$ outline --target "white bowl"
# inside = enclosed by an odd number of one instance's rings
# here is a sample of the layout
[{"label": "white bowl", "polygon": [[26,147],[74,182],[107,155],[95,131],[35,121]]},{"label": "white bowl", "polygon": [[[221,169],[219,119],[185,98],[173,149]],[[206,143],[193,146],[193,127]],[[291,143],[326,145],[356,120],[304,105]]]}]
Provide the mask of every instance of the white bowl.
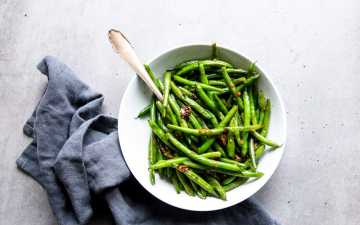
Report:
[{"label": "white bowl", "polygon": [[[151,131],[149,127],[146,119],[137,119],[135,118],[141,109],[149,104],[152,94],[142,81],[136,76],[131,80],[123,96],[120,107],[118,120],[119,132],[119,138],[123,156],[129,169],[142,186],[153,195],[164,202],[179,208],[195,211],[207,211],[223,209],[241,202],[248,198],[258,191],[270,178],[278,166],[284,151],[286,136],[286,116],[283,103],[279,94],[269,76],[258,67],[257,68],[261,75],[258,83],[258,87],[263,90],[266,96],[270,98],[272,105],[271,122],[268,137],[282,144],[282,147],[274,151],[267,152],[261,160],[259,164],[258,170],[264,172],[264,176],[257,180],[245,184],[227,193],[227,200],[225,201],[210,197],[204,200],[197,197],[190,197],[184,193],[177,194],[172,184],[166,181],[161,179],[156,174],[156,185],[151,185],[149,180],[148,163],[148,144]],[[188,45],[169,50],[153,60],[149,64],[152,69],[157,76],[161,76],[165,70],[173,68],[177,64],[192,59],[203,59],[211,56],[212,49],[210,45]],[[218,47],[218,57],[242,68],[247,68],[250,62],[247,58],[229,49]]]}]

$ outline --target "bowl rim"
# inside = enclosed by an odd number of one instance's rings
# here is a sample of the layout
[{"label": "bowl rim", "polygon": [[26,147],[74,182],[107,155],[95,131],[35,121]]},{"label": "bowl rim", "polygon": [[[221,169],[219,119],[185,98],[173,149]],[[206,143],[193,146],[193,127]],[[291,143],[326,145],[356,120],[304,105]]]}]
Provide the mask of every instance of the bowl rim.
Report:
[{"label": "bowl rim", "polygon": [[[120,120],[118,119],[118,135],[121,152],[126,166],[130,172],[140,185],[148,192],[154,197],[166,204],[180,209],[185,210],[197,212],[207,212],[221,210],[231,207],[240,203],[246,200],[256,194],[259,190],[265,186],[279,167],[284,155],[286,145],[287,137],[287,117],[284,103],[282,98],[277,88],[274,84],[273,81],[265,70],[257,64],[256,66],[264,75],[270,84],[274,91],[278,99],[281,112],[283,116],[283,130],[285,130],[283,137],[283,142],[281,147],[283,150],[280,155],[279,160],[275,168],[269,175],[267,179],[263,184],[258,186],[254,192],[249,196],[245,198],[228,205],[217,208],[211,209],[207,209],[203,210],[200,208],[195,209],[183,208],[165,200],[165,198],[160,197],[154,194],[146,188],[138,178],[134,175],[127,162],[124,156],[123,151],[121,146],[120,133],[119,131],[121,126],[120,124]],[[176,47],[165,50],[160,51],[160,53],[145,62],[148,66],[158,58],[167,53],[175,51],[179,49],[191,47],[211,47],[211,44],[193,43],[186,43],[188,44],[177,45]],[[118,116],[120,119],[121,110],[124,106],[124,98],[129,90],[130,85],[138,79],[136,75],[134,75],[127,84],[124,92],[123,93],[119,107]],[[236,54],[242,57],[251,62],[249,58],[227,46],[217,44],[216,42],[217,47]]]}]

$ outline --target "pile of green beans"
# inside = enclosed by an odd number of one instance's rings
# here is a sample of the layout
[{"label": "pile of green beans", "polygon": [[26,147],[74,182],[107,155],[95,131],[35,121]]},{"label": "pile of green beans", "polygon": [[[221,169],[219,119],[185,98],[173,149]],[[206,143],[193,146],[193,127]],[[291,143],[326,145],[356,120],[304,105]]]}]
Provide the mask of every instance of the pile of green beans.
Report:
[{"label": "pile of green beans", "polygon": [[148,152],[150,180],[151,184],[155,184],[155,173],[159,174],[161,178],[166,179],[173,184],[177,193],[183,191],[190,196],[197,196],[203,199],[210,196],[226,200],[226,192],[238,187],[252,179],[257,179],[264,174],[257,170],[259,160],[264,154],[266,150],[265,146],[269,146],[268,150],[276,149],[280,145],[267,138],[270,123],[271,103],[257,87],[256,82],[260,76],[252,63],[247,69],[241,68],[235,68],[231,63],[216,59],[216,47],[214,46],[214,55],[211,59],[187,61],[176,66],[171,70],[165,71],[163,80],[156,77],[148,65],[144,65],[149,74],[163,94],[165,100],[161,102],[153,97],[151,104],[147,106],[139,113],[138,118],[149,116],[149,125],[152,131],[149,143]]}]

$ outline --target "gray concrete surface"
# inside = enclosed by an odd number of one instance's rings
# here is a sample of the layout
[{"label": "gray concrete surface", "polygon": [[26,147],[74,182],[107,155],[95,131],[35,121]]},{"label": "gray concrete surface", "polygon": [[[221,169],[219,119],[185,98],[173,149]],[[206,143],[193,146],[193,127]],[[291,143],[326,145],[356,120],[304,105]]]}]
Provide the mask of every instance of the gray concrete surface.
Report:
[{"label": "gray concrete surface", "polygon": [[[31,179],[16,169],[15,160],[29,141],[22,133],[22,125],[30,115],[43,90],[46,81],[34,67],[46,55],[50,54],[58,57],[72,67],[81,78],[106,96],[106,112],[116,115],[123,91],[133,74],[127,66],[114,55],[107,40],[106,33],[109,28],[119,28],[126,34],[144,60],[157,56],[162,51],[184,43],[209,43],[215,41],[232,48],[257,61],[272,77],[285,101],[288,118],[288,140],[285,154],[280,166],[271,180],[256,196],[264,205],[282,224],[302,225],[322,224],[333,225],[360,225],[360,165],[360,2],[356,0],[333,1],[317,0],[282,1],[278,0],[235,1],[169,1],[165,0],[151,1],[129,1],[74,0],[52,1],[47,0],[29,1],[0,0],[0,189],[0,225],[53,225],[55,221],[47,202],[44,191]],[[109,216],[100,214],[91,224],[111,224]]]}]

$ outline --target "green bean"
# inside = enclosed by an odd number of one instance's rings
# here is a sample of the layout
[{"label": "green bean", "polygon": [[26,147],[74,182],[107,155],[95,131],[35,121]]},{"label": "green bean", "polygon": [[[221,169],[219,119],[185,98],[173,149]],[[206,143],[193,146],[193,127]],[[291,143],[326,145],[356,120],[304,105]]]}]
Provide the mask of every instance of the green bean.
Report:
[{"label": "green bean", "polygon": [[207,83],[210,85],[215,86],[227,87],[226,83],[224,81],[216,80],[211,80]]},{"label": "green bean", "polygon": [[225,200],[226,200],[226,193],[225,191],[219,182],[214,177],[208,176],[207,178],[207,182],[212,186],[219,195],[220,199]]},{"label": "green bean", "polygon": [[236,180],[231,183],[224,186],[223,185],[223,189],[227,192],[232,190],[238,187],[243,184],[247,181],[247,178],[237,178]]},{"label": "green bean", "polygon": [[[190,161],[190,159],[186,157],[179,157],[175,158],[166,160],[161,160],[154,164],[150,166],[150,168],[155,170],[168,167],[172,167],[176,165],[185,163],[188,161]],[[222,155],[221,154],[220,152],[210,152],[206,153],[200,155],[203,157],[208,158],[218,158]]]},{"label": "green bean", "polygon": [[227,91],[226,89],[222,88],[220,88],[212,86],[198,82],[189,80],[176,75],[173,77],[175,81],[182,84],[187,85],[194,87],[197,85],[200,85],[203,89],[211,91],[216,91],[220,93],[223,93]]},{"label": "green bean", "polygon": [[233,80],[234,85],[236,85],[246,82],[246,78],[245,77],[241,77]]},{"label": "green bean", "polygon": [[[236,112],[237,112],[238,108],[237,106],[233,106],[231,110],[229,111],[218,125],[216,128],[221,128],[226,126],[230,121]],[[209,138],[198,148],[198,152],[201,153],[205,152],[215,141],[215,138]]]},{"label": "green bean", "polygon": [[234,127],[226,127],[209,129],[207,128],[194,129],[190,128],[186,128],[170,124],[168,124],[167,127],[171,130],[175,130],[183,133],[192,135],[197,136],[215,136],[223,134],[224,132],[228,132],[228,131],[232,132],[239,131],[251,131],[256,130],[261,128],[261,126],[259,125],[251,125],[247,127],[238,126]]},{"label": "green bean", "polygon": [[173,70],[178,70],[190,64],[193,64],[198,62],[198,60],[189,60],[184,62],[183,62],[176,65]]},{"label": "green bean", "polygon": [[157,123],[162,130],[167,131],[168,128],[166,127],[163,121],[163,119],[160,113],[157,113],[156,116],[157,117],[156,120]]},{"label": "green bean", "polygon": [[206,106],[213,112],[218,115],[220,111],[218,111],[214,101],[211,99],[201,87],[202,86],[197,85],[196,88],[197,92],[199,97]]},{"label": "green bean", "polygon": [[164,107],[162,103],[158,100],[156,100],[155,104],[159,112],[160,112],[165,109],[164,108]]},{"label": "green bean", "polygon": [[[265,145],[260,145],[255,151],[255,158],[256,162],[258,162],[260,158],[264,155],[265,151]],[[249,159],[244,163],[248,166],[251,166],[252,162],[252,161],[253,160]]]},{"label": "green bean", "polygon": [[148,64],[144,64],[145,69],[152,80],[155,82],[156,79],[154,74],[149,65]]},{"label": "green bean", "polygon": [[150,104],[148,105],[141,110],[137,116],[137,118],[142,118],[149,114],[150,112],[150,111],[152,104]]},{"label": "green bean", "polygon": [[[240,135],[241,137],[240,130],[235,130],[234,133],[236,142],[238,146],[241,146],[242,145],[242,141]],[[233,116],[235,126],[241,126],[240,117],[238,112],[237,112],[234,117]]]},{"label": "green bean", "polygon": [[227,185],[231,183],[236,179],[237,179],[237,177],[231,176],[229,177],[224,180],[223,180],[222,184],[223,186]]},{"label": "green bean", "polygon": [[219,74],[215,73],[211,74],[207,74],[207,78],[208,80],[213,79],[220,79],[223,77]]},{"label": "green bean", "polygon": [[215,59],[213,60],[205,60],[199,61],[204,64],[205,68],[218,68],[225,67],[232,68],[233,66],[229,63],[221,60]]},{"label": "green bean", "polygon": [[226,154],[224,150],[219,144],[215,142],[213,145],[214,145],[214,149],[219,152],[221,152],[221,156],[226,156]]},{"label": "green bean", "polygon": [[245,170],[241,172],[231,172],[217,169],[213,169],[214,172],[222,173],[230,176],[243,177],[252,178],[250,177],[259,178],[263,176],[263,173],[261,172],[256,172]]},{"label": "green bean", "polygon": [[236,87],[236,91],[240,91],[245,87],[252,85],[260,76],[261,75],[257,74],[248,78],[240,85]]},{"label": "green bean", "polygon": [[256,139],[262,143],[272,147],[277,148],[281,146],[281,145],[274,142],[266,138],[257,132],[255,131],[251,131],[253,135]]},{"label": "green bean", "polygon": [[179,71],[175,74],[179,76],[186,74],[187,74],[198,69],[200,63],[202,63],[206,69],[213,68],[227,67],[231,69],[232,65],[224,61],[223,61],[215,59],[213,60],[203,60],[197,61],[199,60],[193,60],[186,62],[182,63],[175,67],[175,68]]},{"label": "green bean", "polygon": [[157,85],[161,92],[164,92],[164,88],[165,90],[164,85],[161,80],[162,79],[156,79],[156,81]]},{"label": "green bean", "polygon": [[214,152],[209,152],[201,154],[201,156],[205,157],[206,158],[219,158],[221,156],[221,152],[216,151]]},{"label": "green bean", "polygon": [[[195,127],[200,127],[201,129],[201,125],[200,123],[197,119],[193,114],[191,108],[183,103],[184,102],[178,101],[178,105],[179,104],[181,108],[180,111],[181,116],[186,123],[186,124],[189,128],[193,128],[194,126],[192,125],[195,125]],[[198,141],[200,140],[196,137],[194,136],[189,136],[189,138],[193,140],[196,143],[200,142]],[[189,121],[190,123],[186,122]],[[186,128],[185,126],[182,127]]]},{"label": "green bean", "polygon": [[159,91],[163,91],[162,86],[161,80],[156,78],[156,77],[153,72],[149,66],[150,65],[145,64],[144,66],[149,76],[154,82],[156,86],[161,90]]},{"label": "green bean", "polygon": [[251,163],[253,164],[251,164],[253,169],[256,170],[257,167],[256,162],[254,146],[254,142],[253,138],[250,138],[249,148]]},{"label": "green bean", "polygon": [[220,158],[220,161],[228,163],[234,164],[241,168],[245,169],[247,166],[246,164],[242,163],[232,159],[224,158]]},{"label": "green bean", "polygon": [[[209,80],[209,85],[214,86],[227,87],[226,82],[225,84],[224,80]],[[237,85],[245,82],[246,80],[246,78],[245,77],[241,77],[233,80],[234,85]],[[222,78],[222,76],[217,74],[212,74],[212,76],[207,76],[208,79],[221,78]],[[226,91],[224,88],[223,92],[228,92],[227,88]]]},{"label": "green bean", "polygon": [[258,103],[261,110],[265,111],[266,106],[266,102],[265,97],[263,91],[260,90],[258,94]]},{"label": "green bean", "polygon": [[250,111],[250,115],[252,124],[255,125],[257,124],[257,119],[255,110],[255,106],[254,101],[253,92],[252,88],[249,88],[248,94],[249,94]]},{"label": "green bean", "polygon": [[193,171],[186,166],[181,166],[181,165],[177,167],[177,171],[181,172],[181,173],[185,174],[188,179],[198,185],[206,191],[211,194],[215,193],[214,192],[214,188],[202,178]]},{"label": "green bean", "polygon": [[207,193],[204,189],[200,188],[198,189],[198,193],[197,193],[200,198],[202,199],[206,199],[207,195]]},{"label": "green bean", "polygon": [[165,110],[167,111],[166,118],[167,119],[173,124],[178,124],[178,122],[175,115],[174,114],[169,106],[165,109],[162,104],[158,99],[156,102],[156,106],[159,112],[163,112],[161,111]]},{"label": "green bean", "polygon": [[194,191],[199,198],[204,199],[205,199],[207,195],[206,196],[206,191],[203,192],[199,190],[203,190],[202,188],[198,187],[195,183],[190,180],[190,183]]},{"label": "green bean", "polygon": [[183,87],[178,87],[181,92],[185,95],[192,98],[194,95],[194,93],[193,93],[187,89]]},{"label": "green bean", "polygon": [[[149,149],[148,158],[150,166],[155,164],[157,160],[157,149],[156,142],[154,134],[152,134],[149,143]],[[155,183],[155,174],[153,169],[149,169],[149,174],[150,182],[153,186]]]},{"label": "green bean", "polygon": [[[170,85],[171,79],[171,74],[168,70],[166,73],[165,71],[164,78],[164,93],[163,106],[166,107],[168,106],[170,90],[171,89]],[[165,109],[162,113],[162,114],[164,118],[166,114],[166,110]]]},{"label": "green bean", "polygon": [[177,98],[181,99],[185,99],[184,98],[183,92],[179,89],[181,88],[177,87],[173,81],[171,81],[170,86],[171,86],[171,90]]},{"label": "green bean", "polygon": [[182,185],[178,178],[176,174],[173,174],[171,178],[172,183],[175,188],[176,192],[177,193],[179,194],[180,193],[182,188],[181,185]]},{"label": "green bean", "polygon": [[265,112],[264,114],[263,125],[263,129],[261,131],[261,135],[265,137],[267,137],[268,132],[270,123],[271,106],[271,103],[269,99],[266,102]]},{"label": "green bean", "polygon": [[247,71],[240,68],[227,68],[226,70],[228,74],[232,74],[230,75],[235,74],[246,75],[247,73]]},{"label": "green bean", "polygon": [[[184,161],[183,164],[190,168],[196,169],[198,170],[202,170],[210,172],[219,173],[231,176],[240,177],[253,177],[258,178],[264,175],[260,172],[255,172],[247,170],[244,169],[244,166],[240,166],[236,165],[238,164],[230,163],[231,164],[238,167],[241,172],[235,172],[212,167],[195,163],[195,162],[188,160],[189,161]],[[248,166],[247,163],[246,166]]]},{"label": "green bean", "polygon": [[194,115],[192,112],[189,117],[189,121],[192,126],[197,129],[201,129],[202,127],[201,123],[199,121]]},{"label": "green bean", "polygon": [[224,103],[219,97],[217,94],[215,94],[213,95],[214,99],[214,100],[217,106],[222,113],[226,115],[228,112],[228,110]]},{"label": "green bean", "polygon": [[[165,160],[164,159],[164,158],[160,150],[160,148],[157,148],[157,161]],[[161,178],[164,178],[164,169],[160,169],[158,170],[157,170]]]},{"label": "green bean", "polygon": [[260,116],[260,111],[258,107],[255,112],[255,113],[257,124],[259,124]]},{"label": "green bean", "polygon": [[260,110],[259,114],[259,118],[258,123],[259,125],[263,125],[264,121],[264,111]]},{"label": "green bean", "polygon": [[165,144],[169,147],[173,149],[170,143],[168,142],[167,137],[163,130],[157,125],[155,121],[151,120],[148,121],[148,122],[150,126],[151,127],[154,134]]},{"label": "green bean", "polygon": [[[246,90],[245,90],[243,94],[244,110],[244,126],[249,126],[250,124],[251,115],[250,108],[250,102],[248,94]],[[248,132],[244,131],[242,137],[243,135],[243,142],[241,152],[241,154],[243,157],[246,156],[246,155],[248,151]]]},{"label": "green bean", "polygon": [[195,111],[192,111],[192,116],[193,114],[201,125],[202,126],[198,129],[203,128],[208,128],[208,126],[204,119]]},{"label": "green bean", "polygon": [[200,62],[199,65],[200,81],[205,84],[208,84],[209,82],[206,75],[205,70],[204,64]]},{"label": "green bean", "polygon": [[[218,121],[216,117],[213,113],[209,112],[211,115],[210,122],[212,123],[213,127],[217,127],[218,123]],[[219,117],[221,117],[222,118],[220,114]]]},{"label": "green bean", "polygon": [[182,152],[191,159],[204,165],[208,166],[212,168],[219,168],[225,170],[237,172],[241,172],[241,170],[238,166],[231,164],[226,163],[217,161],[210,159],[208,159],[202,156],[197,154],[185,146],[169,133],[166,134],[168,139],[176,148]]},{"label": "green bean", "polygon": [[212,117],[211,113],[192,99],[188,97],[186,97],[185,96],[184,101],[188,104],[195,110],[205,118],[207,119],[211,119]]},{"label": "green bean", "polygon": [[188,64],[182,67],[176,74],[176,76],[180,76],[188,73],[197,69],[198,69],[199,65],[199,62],[198,61],[194,61],[194,62]]},{"label": "green bean", "polygon": [[154,100],[152,100],[150,111],[150,120],[155,121],[156,121],[156,106]]},{"label": "green bean", "polygon": [[250,76],[255,74],[256,72],[256,67],[255,66],[256,62],[253,62],[249,65],[248,70],[247,72],[249,76],[250,74]]},{"label": "green bean", "polygon": [[[227,135],[227,146],[226,144],[227,153],[230,158],[234,158],[235,156],[235,147],[234,134],[233,132],[229,132]],[[230,122],[230,127],[233,128],[234,126],[234,116]]]},{"label": "green bean", "polygon": [[243,171],[239,172],[233,172],[220,169],[212,168],[206,168],[206,170],[218,173],[220,173],[231,176],[242,177],[246,177],[251,178],[251,177],[255,178],[259,178],[263,176],[263,173],[261,172],[257,172],[246,170],[240,169]]},{"label": "green bean", "polygon": [[190,160],[186,157],[178,157],[176,158],[165,160],[158,161],[156,164],[150,166],[150,168],[155,170],[164,168],[169,167],[173,167],[175,165],[185,163],[183,162]]},{"label": "green bean", "polygon": [[[199,194],[197,193],[199,188],[198,187],[193,181],[189,179],[189,183],[190,183],[196,195]],[[181,166],[183,166],[182,164]]]},{"label": "green bean", "polygon": [[231,91],[234,96],[237,103],[240,109],[244,108],[243,103],[240,97],[241,95],[240,91],[236,91],[236,88],[230,77],[226,71],[226,69],[224,66],[222,69],[222,74],[227,85],[230,91]]},{"label": "green bean", "polygon": [[191,186],[191,184],[189,184],[189,182],[186,178],[184,174],[180,173],[177,169],[176,172],[176,174],[180,182],[184,188],[185,192],[190,196],[194,196],[195,195],[194,191]]},{"label": "green bean", "polygon": [[255,152],[255,158],[257,162],[261,157],[262,157],[265,152],[265,145],[262,145],[258,147]]},{"label": "green bean", "polygon": [[174,113],[177,118],[177,120],[178,120],[181,127],[188,127],[186,120],[182,118],[180,110],[180,106],[177,103],[175,98],[173,97],[175,96],[170,95],[169,98],[169,103]]},{"label": "green bean", "polygon": [[229,112],[228,110],[228,112],[219,124],[218,127],[225,127],[231,120],[236,112],[237,112],[238,108],[237,106],[233,106]]},{"label": "green bean", "polygon": [[169,121],[171,121],[171,123],[176,124],[178,124],[178,122],[175,114],[172,110],[170,106],[168,106],[167,108],[166,106],[167,114],[165,114],[169,117]]},{"label": "green bean", "polygon": [[192,161],[188,160],[186,161],[185,161],[181,164],[188,166],[190,168],[191,168],[199,170],[207,170],[207,167],[204,166],[196,163]]}]

